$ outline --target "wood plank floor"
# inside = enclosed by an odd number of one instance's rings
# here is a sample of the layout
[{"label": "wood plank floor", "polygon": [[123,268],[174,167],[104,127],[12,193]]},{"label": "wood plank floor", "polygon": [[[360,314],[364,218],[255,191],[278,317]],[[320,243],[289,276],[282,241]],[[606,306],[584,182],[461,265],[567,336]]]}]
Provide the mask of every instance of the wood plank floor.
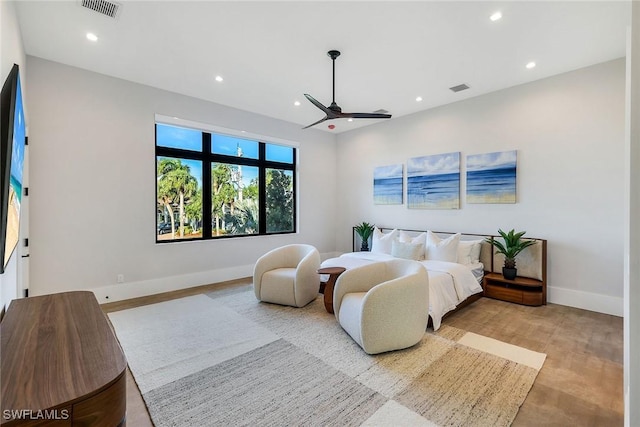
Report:
[{"label": "wood plank floor", "polygon": [[[624,418],[623,397],[623,318],[552,304],[540,307],[528,307],[486,298],[482,299],[443,320],[446,324],[547,354],[547,359],[513,424],[515,426],[622,426]],[[237,280],[102,305],[103,310],[107,313],[202,293],[219,292],[232,292],[251,284],[251,278]],[[127,394],[127,422],[129,426],[144,427],[153,425],[138,389],[130,373],[128,373]]]}]

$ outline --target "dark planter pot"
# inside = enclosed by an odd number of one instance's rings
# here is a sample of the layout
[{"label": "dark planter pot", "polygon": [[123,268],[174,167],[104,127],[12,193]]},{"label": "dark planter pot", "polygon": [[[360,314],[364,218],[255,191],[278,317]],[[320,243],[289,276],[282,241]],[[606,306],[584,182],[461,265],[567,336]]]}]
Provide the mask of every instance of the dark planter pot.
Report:
[{"label": "dark planter pot", "polygon": [[361,251],[369,251],[368,242],[368,241],[364,240],[366,241],[362,241],[361,247]]},{"label": "dark planter pot", "polygon": [[502,270],[504,278],[508,280],[514,280],[516,277],[517,273],[517,269],[515,268],[507,268],[503,267]]}]

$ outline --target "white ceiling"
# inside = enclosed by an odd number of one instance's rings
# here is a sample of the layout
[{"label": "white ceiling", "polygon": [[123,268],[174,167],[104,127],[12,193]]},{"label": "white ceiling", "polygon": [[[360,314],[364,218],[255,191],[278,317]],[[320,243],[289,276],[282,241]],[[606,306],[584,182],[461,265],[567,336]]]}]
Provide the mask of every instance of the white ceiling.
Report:
[{"label": "white ceiling", "polygon": [[[25,49],[27,54],[288,121],[304,126],[320,119],[325,115],[303,97],[307,92],[327,106],[331,101],[331,60],[325,53],[333,48],[343,52],[336,62],[336,101],[345,112],[370,112],[384,108],[396,117],[624,56],[626,48],[626,28],[630,21],[630,2],[609,1],[599,2],[479,1],[465,2],[439,1],[388,2],[234,1],[121,1],[122,7],[116,20],[84,8],[76,1],[20,1],[16,6]],[[337,133],[380,121],[360,119],[350,123],[342,119],[318,124],[316,128],[328,131],[327,124],[335,124]],[[470,85],[470,90],[454,94],[447,88],[463,83]],[[493,23],[488,17],[499,9],[504,17]],[[85,36],[88,31],[96,34],[100,40],[91,43]],[[538,64],[533,70],[524,68],[532,60]],[[216,74],[224,77],[222,84],[215,81]]]}]

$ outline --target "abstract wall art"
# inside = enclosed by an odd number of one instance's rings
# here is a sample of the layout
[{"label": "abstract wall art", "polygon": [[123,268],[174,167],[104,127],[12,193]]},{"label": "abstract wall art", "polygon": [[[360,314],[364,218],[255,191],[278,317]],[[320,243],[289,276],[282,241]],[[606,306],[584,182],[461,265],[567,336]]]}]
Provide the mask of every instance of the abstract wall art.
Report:
[{"label": "abstract wall art", "polygon": [[516,203],[516,150],[511,151],[495,152],[467,156],[467,166],[466,164],[467,175],[466,190],[467,194],[466,199],[467,203],[486,204],[501,204]]},{"label": "abstract wall art", "polygon": [[377,167],[374,170],[374,182],[373,184],[374,204],[379,205],[388,205],[403,204],[403,164],[395,164],[397,165],[392,165]]},{"label": "abstract wall art", "polygon": [[433,209],[459,209],[460,177],[460,152],[449,153],[412,158],[408,160],[407,175],[407,200],[408,208]]}]

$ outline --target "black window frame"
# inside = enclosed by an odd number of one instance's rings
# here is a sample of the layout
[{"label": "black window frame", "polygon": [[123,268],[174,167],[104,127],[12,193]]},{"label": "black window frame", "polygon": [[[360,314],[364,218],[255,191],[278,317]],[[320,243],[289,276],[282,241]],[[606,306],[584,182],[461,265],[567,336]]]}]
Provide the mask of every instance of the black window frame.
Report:
[{"label": "black window frame", "polygon": [[[202,222],[202,237],[188,238],[177,238],[165,240],[159,240],[157,231],[158,221],[156,214],[156,243],[167,243],[214,240],[233,238],[280,235],[297,233],[297,167],[297,147],[261,139],[247,138],[237,135],[222,133],[217,133],[191,127],[160,122],[156,122],[154,126],[156,177],[155,193],[156,203],[158,198],[157,173],[158,157],[164,157],[202,161]],[[257,233],[249,234],[224,234],[219,236],[213,235],[212,216],[211,171],[213,163],[219,163],[241,166],[258,167],[259,221]],[[292,214],[293,230],[289,231],[267,232],[266,191],[266,173],[267,169],[287,170],[292,172],[293,209]],[[157,135],[157,125],[171,126],[202,132],[202,151],[191,150],[158,146]],[[258,143],[258,159],[212,153],[211,143],[213,134],[223,135]],[[266,144],[285,146],[292,149],[292,162],[288,163],[266,160]]]}]

